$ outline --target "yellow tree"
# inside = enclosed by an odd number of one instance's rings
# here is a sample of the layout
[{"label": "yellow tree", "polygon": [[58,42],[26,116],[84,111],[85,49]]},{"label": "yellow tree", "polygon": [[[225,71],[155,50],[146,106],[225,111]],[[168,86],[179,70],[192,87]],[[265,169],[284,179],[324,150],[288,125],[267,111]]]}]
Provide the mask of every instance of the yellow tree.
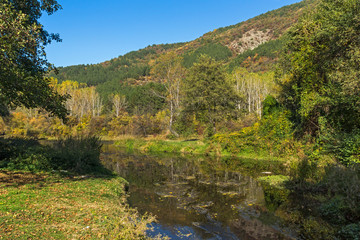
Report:
[{"label": "yellow tree", "polygon": [[109,99],[111,102],[113,106],[112,106],[114,114],[117,117],[119,117],[121,112],[125,111],[127,107],[127,101],[125,96],[124,95],[116,94],[111,94],[109,97]]},{"label": "yellow tree", "polygon": [[159,82],[163,83],[166,89],[166,96],[161,95],[155,92],[156,95],[163,98],[167,101],[169,108],[170,115],[169,122],[169,128],[170,132],[176,136],[179,136],[173,128],[173,125],[176,115],[178,115],[180,106],[181,88],[182,79],[184,78],[185,74],[185,68],[181,64],[182,58],[174,52],[170,52],[160,56],[153,67],[151,73]]},{"label": "yellow tree", "polygon": [[246,111],[249,113],[256,113],[260,118],[262,114],[262,102],[268,94],[272,93],[273,87],[273,79],[274,77],[272,72],[263,74],[253,73],[248,72],[245,68],[236,68],[232,74],[232,78],[235,85],[236,92],[241,96],[242,96],[241,100],[237,102],[237,107],[239,111]]}]

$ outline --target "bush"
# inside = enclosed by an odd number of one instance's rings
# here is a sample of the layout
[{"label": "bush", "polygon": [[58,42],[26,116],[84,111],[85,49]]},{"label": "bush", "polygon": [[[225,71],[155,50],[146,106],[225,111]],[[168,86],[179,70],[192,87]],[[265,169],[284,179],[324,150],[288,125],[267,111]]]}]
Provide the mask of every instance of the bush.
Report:
[{"label": "bush", "polygon": [[10,158],[10,159],[7,165],[7,168],[13,170],[24,170],[33,172],[34,171],[46,171],[51,170],[51,165],[50,160],[46,154],[40,153],[30,153],[23,155],[24,154],[19,154],[18,156]]},{"label": "bush", "polygon": [[329,222],[335,224],[343,224],[346,222],[345,215],[347,214],[344,214],[348,208],[347,207],[344,203],[344,199],[339,196],[337,196],[322,204],[320,208],[320,212],[321,216]]},{"label": "bush", "polygon": [[259,145],[258,136],[257,138],[256,133],[258,126],[258,124],[254,124],[254,126],[244,128],[240,131],[227,134],[215,134],[212,138],[214,142],[219,143],[225,151],[235,154],[246,150],[256,151],[260,146]]},{"label": "bush", "polygon": [[133,118],[126,113],[122,113],[122,115],[115,117],[109,121],[107,127],[109,137],[110,136],[117,136],[121,135],[130,134],[132,133],[133,125]]},{"label": "bush", "polygon": [[343,227],[341,229],[338,233],[338,235],[339,239],[346,240],[360,240],[360,223],[352,224],[350,224]]},{"label": "bush", "polygon": [[329,193],[333,196],[342,196],[342,207],[341,213],[345,219],[349,222],[353,222],[360,219],[360,173],[359,168],[355,166],[352,168],[347,168],[340,166],[330,166],[326,168],[325,175],[320,183],[327,188]]},{"label": "bush", "polygon": [[[12,148],[11,145],[10,145],[1,139],[0,142],[0,161],[2,161],[10,157],[11,157],[13,150],[12,152]],[[1,164],[0,166],[1,168]]]},{"label": "bush", "polygon": [[337,144],[337,146],[332,147],[332,151],[340,162],[346,165],[350,165],[356,163],[360,163],[360,132],[358,129],[354,130],[350,133],[345,133],[339,134],[335,136]]},{"label": "bush", "polygon": [[150,114],[144,114],[146,115],[136,116],[134,119],[134,124],[133,122],[134,128],[134,134],[144,136],[160,134],[164,129],[165,128],[163,119],[160,118],[158,113],[155,117]]},{"label": "bush", "polygon": [[196,135],[197,133],[197,131],[196,131],[199,126],[200,122],[196,120],[196,116],[185,111],[181,111],[177,119],[177,121],[175,121],[174,126],[175,131],[184,137],[188,137],[192,135]]},{"label": "bush", "polygon": [[0,138],[0,160],[4,160],[9,159],[12,157],[16,157],[18,155],[23,154],[23,155],[27,153],[37,151],[35,150],[41,147],[41,146],[37,140],[20,138],[14,138],[6,139]]},{"label": "bush", "polygon": [[82,174],[87,173],[101,173],[105,174],[109,173],[102,165],[100,162],[100,153],[102,145],[100,139],[95,136],[80,136],[76,137],[68,137],[68,138],[52,142],[52,145],[44,146],[35,140],[15,138],[16,139],[1,139],[0,144],[1,148],[0,153],[2,153],[0,161],[0,167],[3,167],[15,170],[40,171],[61,170],[66,170],[74,173],[78,173]]},{"label": "bush", "polygon": [[93,136],[79,136],[75,137],[69,137],[65,139],[57,141],[54,145],[50,150],[51,162],[53,168],[58,170],[63,169],[78,173],[83,173],[96,172],[104,168],[102,166],[100,163],[100,154],[102,145],[99,137]]},{"label": "bush", "polygon": [[250,127],[243,128],[241,131],[235,132],[228,134],[216,134],[213,138],[213,142],[220,143],[223,149],[231,153],[238,153],[244,151],[260,152],[265,151],[273,155],[281,156],[288,153],[293,150],[292,148],[294,143],[293,138],[291,122],[288,120],[286,112],[280,111],[268,115],[257,123]]}]

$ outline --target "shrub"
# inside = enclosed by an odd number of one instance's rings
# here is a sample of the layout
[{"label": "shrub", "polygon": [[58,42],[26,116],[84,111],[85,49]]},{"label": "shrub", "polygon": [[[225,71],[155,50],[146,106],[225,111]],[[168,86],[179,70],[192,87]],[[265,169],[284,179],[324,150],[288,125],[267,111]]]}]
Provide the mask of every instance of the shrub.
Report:
[{"label": "shrub", "polygon": [[109,135],[110,136],[117,136],[127,134],[131,134],[133,126],[133,118],[126,113],[123,113],[123,114],[117,117],[115,117],[109,121],[107,127]]},{"label": "shrub", "polygon": [[341,229],[338,233],[338,235],[339,239],[346,240],[360,240],[360,223],[352,223],[354,224],[349,224],[341,228]]},{"label": "shrub", "polygon": [[10,158],[8,163],[7,164],[7,168],[9,169],[16,170],[37,171],[46,171],[51,170],[51,165],[50,160],[46,154],[42,153],[30,153],[26,154],[20,154],[17,156]]},{"label": "shrub", "polygon": [[292,123],[288,120],[286,112],[280,111],[268,115],[257,123],[250,127],[245,127],[240,131],[227,134],[218,134],[214,135],[213,140],[215,142],[220,143],[223,149],[231,153],[238,153],[242,151],[254,151],[252,152],[266,151],[271,154],[280,156],[286,154],[292,150],[294,144],[292,130]]},{"label": "shrub", "polygon": [[329,222],[335,224],[342,224],[346,222],[345,215],[344,213],[346,212],[347,208],[342,197],[338,196],[337,196],[322,204],[320,208],[320,213],[324,219],[325,219]]},{"label": "shrub", "polygon": [[[360,172],[358,166],[346,167],[342,165],[329,165],[325,167],[318,167],[322,164],[320,160],[312,161],[306,161],[300,162],[296,174],[297,178],[292,177],[291,182],[288,186],[292,186],[293,194],[302,198],[304,207],[300,211],[306,212],[316,219],[315,225],[307,225],[303,223],[304,228],[302,232],[306,239],[359,239],[360,227],[359,223],[360,217]],[[328,226],[329,232],[325,231],[316,233],[317,229],[316,222],[321,223],[324,227]]]},{"label": "shrub", "polygon": [[224,150],[235,154],[245,150],[249,150],[255,151],[258,147],[259,149],[259,143],[257,135],[256,137],[256,133],[258,126],[258,124],[254,124],[254,126],[250,127],[243,128],[241,131],[235,132],[228,134],[216,134],[212,137],[213,141],[220,144]]},{"label": "shrub", "polygon": [[334,196],[336,195],[342,197],[343,204],[344,208],[341,212],[348,221],[355,221],[360,219],[360,206],[359,208],[360,200],[360,172],[358,167],[354,166],[351,168],[347,168],[340,166],[330,166],[326,168],[326,172],[321,183],[323,185],[327,188],[330,194]]},{"label": "shrub", "polygon": [[[3,160],[8,158],[11,157],[12,153],[13,153],[11,145],[6,142],[2,139],[0,139],[0,161],[4,161]],[[1,168],[1,164],[0,166]]]},{"label": "shrub", "polygon": [[143,136],[159,134],[164,130],[164,126],[163,119],[161,119],[158,115],[154,116],[150,114],[144,114],[146,115],[136,116],[134,119],[134,134]]},{"label": "shrub", "polygon": [[338,134],[336,137],[338,145],[333,147],[333,152],[337,158],[340,162],[346,165],[350,165],[356,163],[360,163],[360,132],[358,129],[354,130],[350,133],[346,133]]},{"label": "shrub", "polygon": [[264,99],[264,100],[262,104],[263,106],[262,113],[262,117],[265,118],[270,115],[281,110],[278,102],[273,96],[269,95]]},{"label": "shrub", "polygon": [[63,169],[78,173],[84,173],[95,172],[103,170],[103,168],[100,162],[100,154],[102,145],[99,137],[93,136],[79,136],[75,137],[69,137],[65,139],[57,141],[52,148],[49,149],[50,151],[52,166],[55,169]]},{"label": "shrub", "polygon": [[67,170],[73,173],[99,173],[108,174],[100,162],[100,153],[102,145],[100,139],[95,136],[79,136],[77,137],[68,137],[68,138],[52,142],[52,144],[47,146],[40,145],[39,141],[28,139],[22,139],[18,138],[10,139],[1,139],[0,143],[1,149],[0,167],[4,167],[12,169],[34,171]]}]

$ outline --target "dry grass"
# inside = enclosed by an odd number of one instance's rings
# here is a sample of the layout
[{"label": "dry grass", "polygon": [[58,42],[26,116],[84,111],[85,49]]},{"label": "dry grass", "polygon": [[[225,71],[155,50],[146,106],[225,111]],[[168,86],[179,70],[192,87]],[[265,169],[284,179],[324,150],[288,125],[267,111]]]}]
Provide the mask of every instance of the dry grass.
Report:
[{"label": "dry grass", "polygon": [[125,195],[123,189],[124,180],[120,178],[62,178],[51,175],[18,172],[0,171],[0,239],[144,239],[148,224],[155,220],[150,216],[140,216],[134,209],[130,209],[125,202]]}]

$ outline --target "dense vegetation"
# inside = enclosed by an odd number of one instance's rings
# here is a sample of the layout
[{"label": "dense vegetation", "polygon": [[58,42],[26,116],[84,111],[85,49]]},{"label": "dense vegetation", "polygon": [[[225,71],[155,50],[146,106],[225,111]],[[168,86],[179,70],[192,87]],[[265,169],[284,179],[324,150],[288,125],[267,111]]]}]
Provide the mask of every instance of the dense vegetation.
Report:
[{"label": "dense vegetation", "polygon": [[[191,142],[183,142],[175,146],[160,141],[137,144],[135,140],[121,142],[131,147],[137,146],[148,151],[181,151],[185,153],[213,153],[219,155],[231,155],[266,156],[284,159],[290,176],[271,176],[262,179],[264,189],[278,187],[276,193],[266,193],[265,198],[276,203],[270,207],[291,222],[300,226],[299,235],[306,239],[356,239],[360,234],[359,186],[360,120],[359,98],[360,4],[358,0],[321,0],[317,1],[305,1],[267,13],[245,22],[209,33],[192,42],[167,45],[154,45],[101,64],[60,68],[59,80],[51,79],[51,86],[59,96],[66,95],[71,96],[64,103],[69,113],[66,123],[38,109],[17,108],[8,116],[1,119],[0,129],[5,135],[37,138],[70,137],[52,147],[30,150],[13,149],[14,143],[9,140],[3,143],[2,166],[12,169],[70,170],[76,172],[100,167],[92,156],[97,154],[97,138],[73,141],[72,137],[94,134],[115,138],[126,135],[147,137],[156,135],[163,139],[202,139],[196,147],[191,147]],[[240,47],[249,43],[245,39],[254,37],[248,48],[242,51]],[[302,204],[292,205],[290,198],[300,199]],[[294,23],[292,27],[284,33]]]},{"label": "dense vegetation", "polygon": [[184,66],[188,68],[192,66],[202,54],[208,55],[218,61],[226,60],[230,57],[232,56],[232,52],[226,47],[220,44],[210,43],[200,47],[194,51],[188,53],[184,55],[183,64]]},{"label": "dense vegetation", "polygon": [[[300,139],[312,139],[316,143],[313,150],[304,156],[298,171],[293,178],[293,186],[298,193],[302,191],[302,197],[314,206],[308,206],[311,210],[318,209],[312,216],[320,218],[328,225],[321,231],[312,232],[308,229],[305,236],[309,238],[333,238],[334,235],[341,239],[356,239],[360,234],[359,220],[360,212],[357,206],[360,200],[357,193],[357,187],[359,183],[359,171],[358,167],[359,159],[358,150],[360,146],[358,139],[359,115],[358,102],[359,72],[358,51],[360,44],[357,37],[359,33],[359,17],[360,5],[359,1],[353,0],[340,1],[336,0],[322,0],[314,10],[309,12],[288,32],[289,38],[284,51],[279,79],[281,87],[279,98],[281,103],[289,112],[289,119],[293,122],[296,136]],[[321,163],[324,159],[324,155],[330,156],[342,165],[328,165],[321,171]],[[316,224],[305,223],[310,224],[309,228],[316,228]]]},{"label": "dense vegetation", "polygon": [[133,84],[138,80],[144,80],[145,77],[149,75],[150,68],[149,61],[155,58],[159,55],[165,52],[179,47],[183,45],[183,43],[178,43],[176,44],[164,44],[149,46],[143,49],[137,51],[133,51],[126,54],[100,64],[82,65],[71,66],[66,68],[61,67],[56,70],[60,73],[51,72],[50,76],[55,77],[61,82],[67,80],[75,80],[81,83],[85,83],[88,85],[92,86],[111,81],[124,82],[128,79],[133,79],[134,82],[129,82]]}]

